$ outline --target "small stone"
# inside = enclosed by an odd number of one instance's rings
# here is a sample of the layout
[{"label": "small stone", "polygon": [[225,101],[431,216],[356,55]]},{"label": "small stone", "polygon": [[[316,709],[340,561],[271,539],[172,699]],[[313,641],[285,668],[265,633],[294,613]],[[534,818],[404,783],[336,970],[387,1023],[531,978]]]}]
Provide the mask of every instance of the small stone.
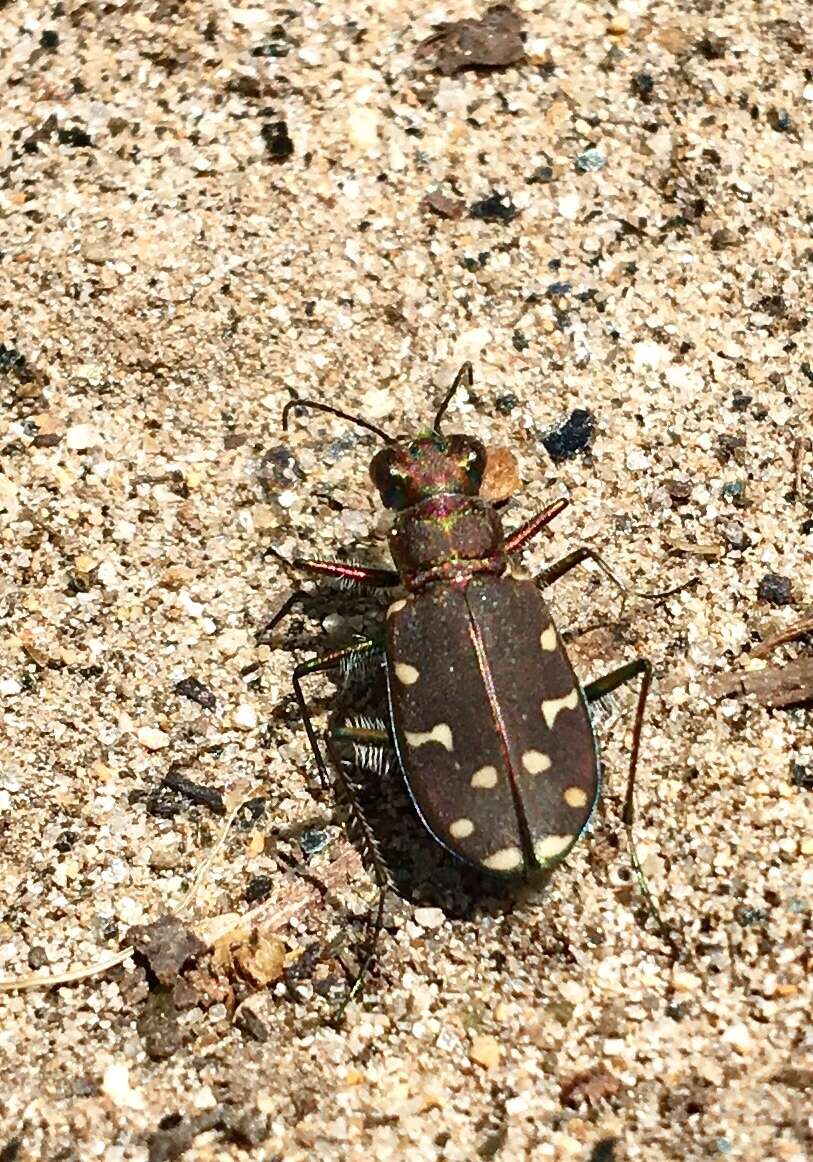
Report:
[{"label": "small stone", "polygon": [[138,729],[137,734],[138,741],[148,750],[154,751],[166,748],[170,742],[170,736],[161,730],[155,727],[143,726]]},{"label": "small stone", "polygon": [[595,428],[595,420],[591,412],[585,409],[574,409],[569,418],[558,428],[544,435],[541,441],[552,460],[557,463],[574,457],[588,448],[594,438]]},{"label": "small stone", "polygon": [[739,246],[741,242],[741,237],[728,228],[720,228],[713,233],[711,237],[710,244],[712,251],[717,252]]},{"label": "small stone", "polygon": [[84,451],[102,444],[102,437],[98,430],[88,424],[79,424],[68,428],[66,435],[66,443],[68,448],[75,451]]},{"label": "small stone", "polygon": [[575,170],[580,173],[598,172],[603,169],[606,164],[606,157],[598,148],[589,148],[576,157],[575,164]]},{"label": "small stone", "polygon": [[351,111],[347,119],[347,126],[348,138],[352,144],[362,151],[371,151],[377,148],[379,144],[379,117],[376,111],[366,106],[360,106]]},{"label": "small stone", "polygon": [[564,219],[572,221],[576,219],[581,205],[581,197],[577,194],[573,193],[562,196],[557,203],[557,208],[559,213]]},{"label": "small stone", "polygon": [[415,909],[414,916],[415,922],[420,926],[427,929],[437,929],[441,927],[445,921],[445,915],[440,908],[432,907],[421,907]]},{"label": "small stone", "polygon": [[793,591],[791,582],[789,578],[773,573],[766,573],[761,579],[758,585],[757,593],[759,600],[774,606],[783,606],[789,604],[793,601]]},{"label": "small stone", "polygon": [[631,87],[634,94],[640,99],[645,102],[649,101],[654,90],[654,81],[652,77],[648,72],[643,71],[638,73],[632,78]]},{"label": "small stone", "polygon": [[254,730],[257,726],[258,718],[257,713],[253,706],[247,703],[241,703],[235,711],[233,715],[233,722],[236,727],[241,730],[248,731]]},{"label": "small stone", "polygon": [[289,135],[287,123],[283,120],[262,124],[261,135],[265,146],[266,154],[275,161],[283,161],[294,154],[294,144]]},{"label": "small stone", "polygon": [[495,1069],[500,1063],[502,1052],[499,1042],[492,1036],[482,1035],[473,1038],[469,1052],[471,1060],[477,1064],[489,1070]]},{"label": "small stone", "polygon": [[4,678],[0,680],[0,696],[7,697],[13,697],[19,695],[22,691],[23,687],[16,679],[10,678]]},{"label": "small stone", "polygon": [[726,1029],[722,1035],[722,1041],[736,1050],[739,1054],[745,1054],[749,1052],[753,1045],[753,1040],[750,1032],[747,1026],[741,1022],[735,1022]]},{"label": "small stone", "polygon": [[800,853],[804,856],[809,856],[813,855],[813,837],[804,838],[800,843]]},{"label": "small stone", "polygon": [[630,18],[628,14],[623,12],[617,12],[611,19],[607,26],[608,35],[619,37],[624,35],[629,31],[630,25]]},{"label": "small stone", "polygon": [[700,988],[702,983],[701,978],[691,972],[684,970],[677,970],[673,973],[672,980],[672,984],[675,990],[683,992],[693,992]]},{"label": "small stone", "polygon": [[469,216],[486,222],[507,224],[513,220],[519,212],[512,200],[510,194],[493,191],[490,195],[480,201],[473,203],[469,208]]},{"label": "small stone", "polygon": [[143,1097],[131,1088],[129,1081],[129,1069],[125,1063],[111,1063],[105,1070],[102,1080],[101,1087],[102,1092],[118,1107],[126,1109],[142,1109],[146,1106]]},{"label": "small stone", "polygon": [[466,205],[459,199],[452,199],[437,189],[427,193],[424,198],[424,204],[427,208],[440,217],[453,220],[460,219]]},{"label": "small stone", "polygon": [[217,702],[216,697],[200,680],[193,676],[189,676],[178,681],[175,686],[176,693],[197,703],[207,710],[216,710]]}]

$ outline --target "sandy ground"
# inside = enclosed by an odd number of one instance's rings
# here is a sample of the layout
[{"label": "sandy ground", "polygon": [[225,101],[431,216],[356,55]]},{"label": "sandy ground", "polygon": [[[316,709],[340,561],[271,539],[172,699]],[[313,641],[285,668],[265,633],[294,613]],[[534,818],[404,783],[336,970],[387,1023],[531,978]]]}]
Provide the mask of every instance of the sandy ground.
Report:
[{"label": "sandy ground", "polygon": [[[11,3],[2,8],[0,313],[3,760],[0,770],[0,973],[6,979],[91,965],[127,945],[128,930],[179,910],[200,873],[183,917],[215,954],[183,935],[192,959],[147,971],[142,957],[70,986],[0,993],[0,1160],[277,1159],[731,1159],[799,1161],[813,1156],[811,1013],[811,710],[710,695],[714,675],[811,656],[809,635],[755,660],[753,650],[810,614],[813,591],[813,463],[805,451],[812,397],[810,246],[813,82],[809,4],[802,0],[522,4],[526,59],[491,73],[440,73],[414,55],[434,22],[482,13],[467,3],[245,5],[216,2]],[[452,405],[449,424],[516,451],[523,485],[504,510],[509,529],[559,495],[572,505],[523,557],[532,572],[582,542],[596,547],[640,590],[697,581],[661,603],[620,597],[588,567],[559,582],[550,599],[584,681],[644,653],[657,674],[643,742],[637,833],[642,861],[680,953],[663,941],[631,879],[619,817],[635,692],[618,692],[597,721],[609,780],[604,811],[547,886],[508,900],[449,866],[422,836],[395,776],[367,786],[375,829],[396,881],[375,967],[339,1031],[325,1022],[361,944],[374,881],[344,831],[333,794],[319,792],[289,683],[294,664],[375,624],[382,606],[323,588],[270,637],[261,628],[298,582],[287,562],[298,554],[386,562],[386,521],[367,481],[374,436],[315,413],[280,431],[281,406],[296,394],[332,401],[396,432],[420,429],[463,358],[475,361],[476,386]],[[594,417],[592,440],[556,463],[542,441],[577,409]],[[322,726],[338,691],[315,681],[314,710]],[[226,814],[245,800],[219,848]]]}]

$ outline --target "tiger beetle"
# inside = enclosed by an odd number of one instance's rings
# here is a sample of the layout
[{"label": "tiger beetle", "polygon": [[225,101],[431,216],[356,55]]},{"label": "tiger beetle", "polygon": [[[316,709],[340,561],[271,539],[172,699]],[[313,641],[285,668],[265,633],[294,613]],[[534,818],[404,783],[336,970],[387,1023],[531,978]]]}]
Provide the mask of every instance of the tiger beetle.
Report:
[{"label": "tiger beetle", "polygon": [[[368,663],[385,665],[390,722],[356,718],[332,719],[326,737],[327,750],[358,825],[379,891],[375,933],[337,1016],[356,993],[374,953],[389,879],[337,746],[351,743],[365,766],[381,771],[387,751],[394,748],[413,805],[429,834],[459,861],[504,880],[530,880],[563,860],[588,824],[600,793],[600,762],[588,706],[627,682],[640,678],[622,817],[638,882],[654,915],[660,921],[641,872],[632,837],[635,780],[646,701],[652,678],[651,662],[642,656],[581,687],[540,592],[589,559],[623,592],[630,592],[592,547],[578,547],[531,579],[512,576],[509,561],[568,506],[561,497],[507,535],[495,506],[479,494],[487,460],[485,446],[474,437],[442,433],[441,421],[458,387],[473,383],[472,366],[466,361],[442,401],[430,429],[414,437],[392,437],[376,425],[318,400],[294,399],[283,409],[283,431],[292,410],[307,409],[335,414],[373,433],[385,443],[372,459],[369,473],[385,507],[396,513],[388,539],[395,570],[322,560],[296,560],[297,568],[359,586],[406,591],[389,605],[382,633],[295,666],[292,685],[322,784],[332,783],[302,686],[306,676]],[[270,631],[306,593],[294,592],[265,629]],[[640,595],[654,600],[678,592],[682,587]]]}]

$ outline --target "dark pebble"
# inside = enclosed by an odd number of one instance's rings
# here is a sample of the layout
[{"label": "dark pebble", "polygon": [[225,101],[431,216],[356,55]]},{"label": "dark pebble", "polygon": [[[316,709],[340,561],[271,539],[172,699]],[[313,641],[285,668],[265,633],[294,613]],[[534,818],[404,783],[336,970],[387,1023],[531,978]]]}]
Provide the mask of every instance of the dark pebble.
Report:
[{"label": "dark pebble", "polygon": [[587,449],[593,440],[595,429],[595,419],[587,409],[575,409],[565,423],[559,428],[543,436],[541,441],[552,460],[556,463],[572,458]]},{"label": "dark pebble", "polygon": [[498,413],[502,415],[508,415],[518,406],[519,401],[516,395],[512,393],[507,393],[498,397],[495,402],[495,408]]},{"label": "dark pebble", "polygon": [[331,840],[330,832],[320,829],[313,829],[303,833],[300,838],[300,845],[303,853],[306,857],[310,857],[325,849],[329,844]]},{"label": "dark pebble", "polygon": [[759,582],[757,592],[759,600],[777,607],[786,605],[791,603],[793,599],[793,591],[790,579],[777,574],[766,573]]},{"label": "dark pebble", "polygon": [[277,445],[268,449],[263,455],[259,466],[258,475],[265,491],[270,495],[275,495],[279,487],[288,486],[292,483],[304,479],[304,474],[295,457],[285,445]]},{"label": "dark pebble", "polygon": [[294,152],[294,144],[289,135],[287,123],[283,120],[273,122],[268,122],[262,125],[261,132],[267,153],[272,159],[280,161],[289,158]]},{"label": "dark pebble", "polygon": [[217,703],[216,697],[200,680],[193,676],[188,676],[178,681],[175,686],[176,693],[195,702],[204,708],[210,710],[216,709]]},{"label": "dark pebble", "polygon": [[25,356],[13,347],[8,347],[0,342],[0,375],[13,375],[21,383],[29,383],[34,381],[36,377],[28,365]]},{"label": "dark pebble", "polygon": [[43,31],[40,36],[40,46],[48,50],[55,50],[59,44],[59,36],[57,31],[50,29]]},{"label": "dark pebble", "polygon": [[536,168],[526,180],[526,184],[546,184],[552,181],[554,177],[554,172],[551,166],[546,164],[542,164]]},{"label": "dark pebble", "polygon": [[37,971],[48,965],[48,956],[46,950],[40,946],[32,946],[29,950],[27,960],[29,966],[32,970]]},{"label": "dark pebble", "polygon": [[513,203],[510,194],[501,194],[495,190],[484,199],[474,203],[469,208],[469,215],[473,218],[492,223],[501,223],[506,224],[512,221],[519,212]]},{"label": "dark pebble", "polygon": [[784,133],[792,132],[794,128],[794,123],[788,112],[785,110],[770,109],[767,117],[770,127],[777,132]]},{"label": "dark pebble", "polygon": [[646,103],[650,100],[654,90],[654,79],[647,71],[641,71],[632,78],[631,87],[633,94]]},{"label": "dark pebble", "polygon": [[259,1043],[264,1043],[268,1041],[269,1033],[267,1027],[251,1008],[245,1007],[239,1011],[236,1021],[237,1026],[246,1037]]},{"label": "dark pebble", "polygon": [[172,791],[196,805],[205,806],[218,816],[224,816],[226,811],[221,792],[213,788],[202,785],[191,780],[182,775],[177,769],[171,768],[164,777],[161,786]]},{"label": "dark pebble", "polygon": [[527,349],[530,345],[528,340],[522,332],[515,330],[512,337],[512,344],[515,350],[521,352]]},{"label": "dark pebble", "polygon": [[710,244],[712,251],[718,252],[738,246],[741,242],[740,237],[728,228],[721,228],[713,233],[710,240]]},{"label": "dark pebble", "polygon": [[716,60],[720,59],[725,55],[727,47],[727,41],[711,33],[707,32],[697,43],[696,48],[703,57],[708,60]]},{"label": "dark pebble", "polygon": [[733,394],[731,401],[731,409],[738,412],[745,412],[753,400],[753,396],[743,393],[737,388]]},{"label": "dark pebble", "polygon": [[800,529],[801,533],[806,536],[813,533],[813,518],[809,518],[802,522]]},{"label": "dark pebble", "polygon": [[791,766],[791,783],[800,789],[808,791],[813,789],[813,766],[809,765],[804,765],[794,761]]},{"label": "dark pebble", "polygon": [[271,892],[274,886],[272,878],[265,876],[255,876],[249,882],[245,890],[244,896],[247,903],[256,903],[266,898]]},{"label": "dark pebble", "polygon": [[75,148],[82,148],[93,147],[93,143],[92,139],[85,129],[78,126],[63,127],[59,129],[57,135],[59,143],[65,145]]},{"label": "dark pebble", "polygon": [[744,507],[748,504],[746,483],[743,479],[725,483],[722,488],[722,496],[729,500],[738,507]]},{"label": "dark pebble", "polygon": [[71,850],[77,840],[78,836],[76,832],[71,830],[64,830],[59,834],[54,842],[54,846],[56,850],[63,854]]}]

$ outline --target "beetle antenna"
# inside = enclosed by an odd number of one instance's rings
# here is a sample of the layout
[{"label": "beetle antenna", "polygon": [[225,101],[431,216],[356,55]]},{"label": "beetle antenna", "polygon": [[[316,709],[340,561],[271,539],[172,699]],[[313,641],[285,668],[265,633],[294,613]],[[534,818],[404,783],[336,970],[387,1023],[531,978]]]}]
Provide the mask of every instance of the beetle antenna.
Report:
[{"label": "beetle antenna", "polygon": [[373,433],[388,444],[392,444],[396,441],[382,429],[364,419],[341,410],[329,404],[319,401],[304,399],[295,399],[288,402],[283,409],[282,416],[282,431],[288,431],[288,417],[291,410],[299,408],[322,411],[332,414],[348,421]]},{"label": "beetle antenna", "polygon": [[434,418],[433,427],[434,432],[440,433],[440,423],[451,401],[461,384],[465,383],[468,389],[473,385],[473,369],[470,361],[466,361],[461,367],[441,403]]}]

